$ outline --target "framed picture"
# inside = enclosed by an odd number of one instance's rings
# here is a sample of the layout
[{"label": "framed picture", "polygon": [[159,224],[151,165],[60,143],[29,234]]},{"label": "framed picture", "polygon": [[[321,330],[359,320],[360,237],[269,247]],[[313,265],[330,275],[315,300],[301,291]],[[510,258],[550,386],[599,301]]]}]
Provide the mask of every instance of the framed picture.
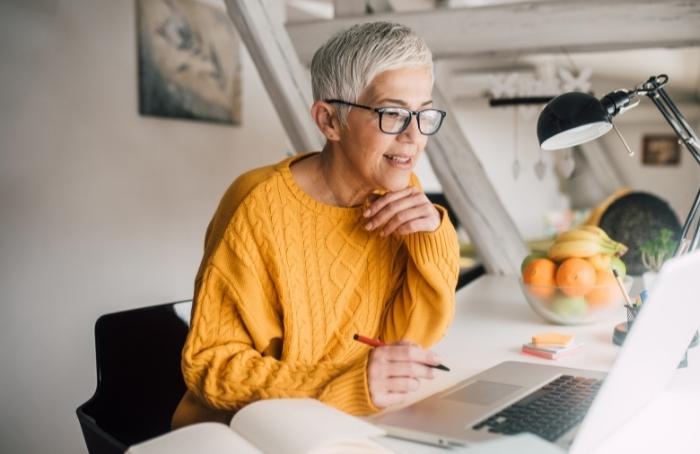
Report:
[{"label": "framed picture", "polygon": [[240,42],[232,23],[224,10],[194,0],[136,0],[138,21],[139,112],[143,115],[199,120],[231,124],[241,124],[241,79]]},{"label": "framed picture", "polygon": [[680,146],[678,142],[678,138],[674,135],[645,135],[643,138],[643,144],[642,163],[646,165],[655,165],[659,166],[680,165]]}]

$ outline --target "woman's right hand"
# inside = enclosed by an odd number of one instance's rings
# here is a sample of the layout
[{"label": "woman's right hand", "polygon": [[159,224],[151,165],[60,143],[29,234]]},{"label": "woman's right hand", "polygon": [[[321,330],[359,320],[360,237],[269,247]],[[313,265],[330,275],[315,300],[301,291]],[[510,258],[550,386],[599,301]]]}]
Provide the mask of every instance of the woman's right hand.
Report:
[{"label": "woman's right hand", "polygon": [[390,406],[402,404],[409,394],[417,390],[420,385],[420,379],[433,379],[433,369],[427,365],[436,365],[440,364],[439,358],[431,351],[425,350],[418,345],[408,341],[401,341],[397,343],[374,348],[370,353],[368,364],[367,373],[370,395],[373,403],[376,407],[383,408]]}]

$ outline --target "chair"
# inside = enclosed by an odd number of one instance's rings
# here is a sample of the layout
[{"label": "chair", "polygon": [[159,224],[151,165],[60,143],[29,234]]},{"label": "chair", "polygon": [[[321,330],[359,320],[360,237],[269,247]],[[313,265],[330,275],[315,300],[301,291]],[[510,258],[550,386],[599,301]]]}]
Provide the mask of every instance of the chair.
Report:
[{"label": "chair", "polygon": [[89,454],[109,454],[124,453],[130,445],[158,436],[170,430],[171,417],[186,388],[181,375],[180,364],[181,352],[188,330],[191,301],[176,302],[103,315],[96,321],[95,328],[97,386],[94,395],[76,410]]}]

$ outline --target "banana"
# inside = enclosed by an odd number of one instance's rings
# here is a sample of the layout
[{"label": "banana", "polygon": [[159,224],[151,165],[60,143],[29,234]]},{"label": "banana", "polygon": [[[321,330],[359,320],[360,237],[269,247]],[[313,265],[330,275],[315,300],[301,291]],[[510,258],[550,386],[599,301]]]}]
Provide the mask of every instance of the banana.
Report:
[{"label": "banana", "polygon": [[628,247],[622,243],[616,241],[610,238],[605,231],[601,228],[595,225],[584,225],[579,227],[590,232],[598,234],[602,238],[613,246],[615,250],[615,255],[620,256],[624,255],[628,251]]},{"label": "banana", "polygon": [[592,233],[593,233],[599,236],[604,239],[611,240],[611,239],[604,230],[596,225],[582,225],[578,228]]},{"label": "banana", "polygon": [[593,256],[597,254],[616,254],[615,248],[604,244],[600,241],[580,240],[569,240],[567,241],[557,241],[549,248],[548,253],[549,258],[555,261],[559,261],[573,257],[585,258]]},{"label": "banana", "polygon": [[556,238],[555,243],[573,241],[587,241],[595,243],[599,243],[600,247],[604,250],[609,251],[604,253],[621,256],[629,249],[623,244],[615,241],[610,238],[603,229],[597,226],[587,225],[564,232]]},{"label": "banana", "polygon": [[605,242],[603,243],[612,246],[612,240],[608,238],[603,237],[597,233],[586,229],[574,229],[561,233],[556,239],[556,241],[563,241],[582,240],[598,242]]}]

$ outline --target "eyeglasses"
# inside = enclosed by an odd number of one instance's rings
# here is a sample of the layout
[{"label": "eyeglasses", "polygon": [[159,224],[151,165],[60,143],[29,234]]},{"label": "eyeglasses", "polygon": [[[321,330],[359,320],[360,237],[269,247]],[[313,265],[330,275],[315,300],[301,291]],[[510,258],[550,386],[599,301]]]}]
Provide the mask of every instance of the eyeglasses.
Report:
[{"label": "eyeglasses", "polygon": [[323,100],[328,103],[337,103],[373,111],[379,114],[379,128],[383,133],[395,135],[401,133],[406,130],[410,123],[412,116],[416,116],[419,132],[424,135],[432,135],[438,132],[447,112],[436,109],[427,109],[419,111],[413,111],[408,109],[397,107],[386,107],[376,108],[336,99]]}]

